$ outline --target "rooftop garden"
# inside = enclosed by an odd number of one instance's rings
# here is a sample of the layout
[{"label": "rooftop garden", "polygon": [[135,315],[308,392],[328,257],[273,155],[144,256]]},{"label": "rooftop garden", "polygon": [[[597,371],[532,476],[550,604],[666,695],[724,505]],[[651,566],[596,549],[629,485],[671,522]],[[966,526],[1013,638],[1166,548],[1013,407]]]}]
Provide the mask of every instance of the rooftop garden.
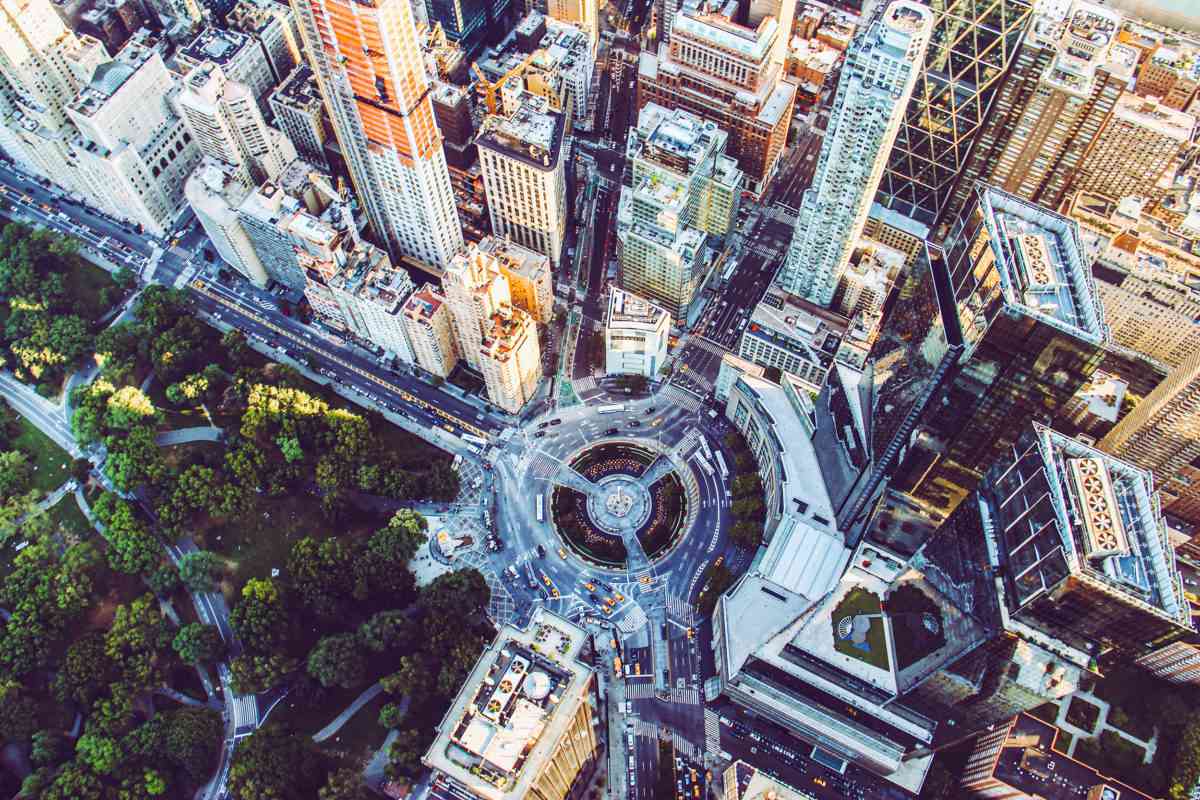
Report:
[{"label": "rooftop garden", "polygon": [[883,622],[881,601],[878,595],[860,587],[855,587],[848,592],[837,605],[832,614],[834,647],[837,652],[853,657],[879,669],[888,670],[890,663],[888,656]]}]

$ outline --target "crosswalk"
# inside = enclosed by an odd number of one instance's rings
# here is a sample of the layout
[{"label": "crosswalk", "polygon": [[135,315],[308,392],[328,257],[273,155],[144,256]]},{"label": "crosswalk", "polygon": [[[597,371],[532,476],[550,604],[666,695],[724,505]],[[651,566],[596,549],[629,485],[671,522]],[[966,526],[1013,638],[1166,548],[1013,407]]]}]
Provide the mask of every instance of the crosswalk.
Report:
[{"label": "crosswalk", "polygon": [[560,466],[558,461],[543,451],[538,450],[533,453],[526,468],[526,473],[536,479],[544,480],[548,480],[557,473]]},{"label": "crosswalk", "polygon": [[[652,699],[655,697],[653,680],[636,680],[625,683],[625,697],[628,699]],[[656,735],[657,731],[655,728],[651,735]]]},{"label": "crosswalk", "polygon": [[634,604],[617,623],[617,627],[623,632],[628,635],[645,626],[648,622],[647,615],[640,605]]},{"label": "crosswalk", "polygon": [[574,389],[577,394],[581,394],[586,391],[590,391],[597,388],[596,378],[593,375],[581,378],[572,380]]},{"label": "crosswalk", "polygon": [[258,723],[258,715],[257,698],[254,694],[234,696],[232,713],[235,735],[244,735],[240,732],[246,729],[254,730]]},{"label": "crosswalk", "polygon": [[720,740],[720,727],[718,714],[710,709],[706,708],[704,712],[705,744],[705,751],[708,753],[717,753],[721,751]]},{"label": "crosswalk", "polygon": [[666,600],[667,612],[671,617],[688,625],[692,625],[696,624],[696,616],[695,611],[689,603],[673,594],[668,594]]},{"label": "crosswalk", "polygon": [[702,404],[700,398],[695,395],[672,383],[668,383],[662,391],[662,395],[667,402],[680,407],[688,411],[695,411],[701,408]]},{"label": "crosswalk", "polygon": [[674,703],[694,705],[701,705],[701,700],[699,690],[693,687],[685,688],[672,688],[670,694],[670,701]]}]

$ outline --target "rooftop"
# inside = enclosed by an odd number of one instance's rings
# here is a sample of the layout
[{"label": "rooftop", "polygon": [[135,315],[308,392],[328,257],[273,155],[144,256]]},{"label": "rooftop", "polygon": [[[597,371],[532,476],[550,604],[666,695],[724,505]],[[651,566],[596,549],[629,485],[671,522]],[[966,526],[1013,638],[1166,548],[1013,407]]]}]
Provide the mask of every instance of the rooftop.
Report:
[{"label": "rooftop", "polygon": [[404,305],[403,313],[413,319],[427,322],[434,316],[445,302],[444,296],[439,293],[434,285],[428,283],[421,288],[412,293]]},{"label": "rooftop", "polygon": [[672,34],[695,38],[754,63],[762,62],[769,54],[779,28],[777,20],[773,17],[765,17],[755,30],[738,24],[721,12],[711,12],[702,8],[685,6],[674,18]]},{"label": "rooftop", "polygon": [[606,320],[609,326],[617,325],[625,327],[639,326],[643,327],[656,328],[665,320],[671,320],[668,312],[646,299],[621,289],[614,287],[610,294]]},{"label": "rooftop", "polygon": [[814,796],[793,788],[770,776],[745,762],[738,760],[725,773],[727,783],[732,775],[736,781],[735,800],[814,800]]},{"label": "rooftop", "polygon": [[501,263],[505,269],[527,278],[537,277],[541,271],[550,269],[550,260],[548,256],[528,249],[509,240],[493,236],[486,236],[474,248]]},{"label": "rooftop", "polygon": [[1018,608],[1051,591],[1070,575],[1183,627],[1190,627],[1190,616],[1173,554],[1167,543],[1167,530],[1149,472],[1044,427],[1034,426],[1039,459],[1021,459],[1011,468],[1019,475],[1044,470],[1056,517],[1050,525],[1039,524],[1038,530],[1021,531],[1035,524],[1034,519],[996,531],[1009,543],[1008,560],[1014,567],[1025,565],[1013,582],[1013,604]]},{"label": "rooftop", "polygon": [[226,64],[236,57],[243,48],[253,44],[249,34],[234,30],[210,28],[201,31],[192,42],[181,48],[176,57],[183,63],[193,64],[205,61],[211,61],[219,65]]},{"label": "rooftop", "polygon": [[1012,720],[1007,739],[999,751],[992,773],[994,777],[1027,796],[1033,796],[1047,800],[1149,800],[1148,796],[1137,790],[1108,778],[1094,768],[1071,758],[1053,748],[1059,732],[1052,726],[1026,714],[1020,714]]},{"label": "rooftop", "polygon": [[320,109],[322,101],[318,84],[308,64],[301,64],[294,69],[277,89],[271,94],[271,102],[310,112]]},{"label": "rooftop", "polygon": [[562,114],[552,110],[546,98],[526,92],[522,95],[519,107],[511,116],[491,115],[486,118],[476,141],[479,146],[483,146],[541,169],[554,169],[558,166],[564,130],[564,118]]},{"label": "rooftop", "polygon": [[423,759],[425,764],[492,798],[525,798],[538,771],[549,757],[569,724],[577,703],[586,701],[592,669],[580,659],[588,634],[573,623],[539,607],[524,630],[506,624],[471,672],[439,728],[438,735]]},{"label": "rooftop", "polygon": [[1008,304],[1080,339],[1102,345],[1108,335],[1101,307],[1076,223],[1061,215],[991,187],[978,191],[1001,281],[1001,287]]},{"label": "rooftop", "polygon": [[750,321],[743,336],[758,336],[790,348],[813,363],[827,364],[834,356],[850,322],[847,318],[772,286],[766,292],[751,314]]},{"label": "rooftop", "polygon": [[1197,120],[1191,115],[1163,105],[1154,98],[1143,98],[1131,93],[1125,93],[1119,97],[1113,109],[1115,118],[1152,130],[1162,135],[1178,141],[1182,145],[1189,143]]},{"label": "rooftop", "polygon": [[714,152],[723,152],[727,135],[713,122],[702,118],[684,109],[669,109],[652,102],[644,106],[638,116],[637,135],[629,139],[628,149],[631,155],[639,155],[657,163],[663,162],[683,173],[689,172]]},{"label": "rooftop", "polygon": [[131,40],[119,51],[114,59],[102,64],[96,68],[88,85],[82,89],[68,107],[83,116],[92,116],[110,99],[114,96],[136,72],[156,54],[155,50]]}]

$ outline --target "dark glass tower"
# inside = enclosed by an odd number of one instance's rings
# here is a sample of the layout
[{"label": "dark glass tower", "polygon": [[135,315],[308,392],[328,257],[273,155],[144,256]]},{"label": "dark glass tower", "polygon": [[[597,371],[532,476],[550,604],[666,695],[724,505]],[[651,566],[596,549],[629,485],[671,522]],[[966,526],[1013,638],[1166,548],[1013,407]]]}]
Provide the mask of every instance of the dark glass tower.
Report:
[{"label": "dark glass tower", "polygon": [[512,0],[425,0],[430,23],[439,22],[448,39],[456,43],[462,48],[465,58],[468,62],[476,60],[485,45],[497,42],[511,30],[513,21],[509,12]]},{"label": "dark glass tower", "polygon": [[941,250],[929,247],[894,294],[869,359],[875,390],[871,477],[839,520],[846,530],[860,530],[884,487],[906,493],[917,507],[935,519],[948,515],[975,487],[984,469],[1011,446],[1029,420],[1050,421],[1093,373],[1102,356],[1108,332],[1074,221],[995,189],[977,186],[971,205],[955,220]]},{"label": "dark glass tower", "polygon": [[923,71],[919,76],[877,193],[878,202],[931,227],[950,199],[976,137],[987,118],[994,95],[1008,72],[1030,22],[1031,4],[1028,0],[931,0],[935,17]]}]

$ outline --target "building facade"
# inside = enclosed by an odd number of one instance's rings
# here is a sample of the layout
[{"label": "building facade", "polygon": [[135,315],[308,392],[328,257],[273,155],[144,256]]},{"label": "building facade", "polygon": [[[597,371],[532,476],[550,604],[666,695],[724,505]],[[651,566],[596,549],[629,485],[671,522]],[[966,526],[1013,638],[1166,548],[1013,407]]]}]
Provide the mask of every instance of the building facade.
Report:
[{"label": "building facade", "polygon": [[931,227],[944,211],[964,170],[970,150],[985,125],[995,95],[1010,70],[1030,22],[1032,3],[1027,0],[953,0],[932,5],[933,23],[924,60],[903,116],[904,120],[892,144],[877,196],[880,204]]},{"label": "building facade", "polygon": [[549,258],[510,241],[488,235],[474,246],[479,252],[494,260],[501,273],[508,281],[512,305],[525,311],[539,324],[548,324],[554,317],[553,270]]},{"label": "building facade", "polygon": [[562,254],[566,229],[567,197],[563,115],[550,109],[545,98],[522,92],[509,113],[491,115],[486,118],[476,139],[493,233],[547,256],[556,267]]},{"label": "building facade", "polygon": [[422,56],[409,1],[394,0],[360,3],[349,0],[300,0],[295,6],[302,37],[330,116],[330,120],[358,196],[376,235],[395,261],[405,255],[444,267],[462,246],[463,241],[439,133],[434,119]]},{"label": "building facade", "polygon": [[1086,153],[1132,77],[1137,61],[1137,50],[1116,41],[1121,18],[1116,12],[1078,0],[1068,7],[1050,5],[1036,16],[1011,68],[1011,72],[994,98],[995,107],[979,134],[948,206],[942,212],[941,223],[950,223],[970,202],[978,181],[1050,208],[1058,208],[1069,193]]},{"label": "building facade", "polygon": [[267,99],[277,82],[265,51],[251,35],[238,30],[210,28],[203,29],[190,43],[176,51],[175,57],[178,68],[187,73],[208,61],[220,67],[227,79],[247,86],[263,112],[268,111]]},{"label": "building facade", "polygon": [[707,249],[716,249],[733,229],[744,178],[734,159],[725,154],[728,137],[715,123],[683,110],[647,104],[639,113],[637,126],[630,129],[626,152],[631,168],[631,185],[621,188],[617,226],[621,287],[660,305],[677,321],[686,320],[712,264]]},{"label": "building facade", "polygon": [[1149,201],[1157,201],[1164,195],[1159,184],[1167,172],[1190,142],[1196,121],[1193,116],[1170,108],[1152,99],[1145,99],[1126,93],[1120,97],[1081,163],[1075,188],[1119,199],[1126,196],[1136,196]]},{"label": "building facade", "polygon": [[610,292],[605,320],[605,374],[633,374],[655,379],[666,364],[671,323],[671,316],[665,310],[642,298],[614,287]]},{"label": "building facade", "polygon": [[185,187],[185,197],[220,258],[230,266],[260,288],[267,285],[269,276],[256,250],[239,217],[238,209],[251,192],[232,165],[213,159],[204,159],[188,178]]},{"label": "building facade", "polygon": [[422,762],[432,770],[435,794],[480,800],[518,800],[525,797],[561,800],[576,796],[590,779],[598,761],[597,717],[599,702],[595,671],[584,654],[589,637],[585,630],[545,609],[536,609],[524,630],[506,624],[477,663],[438,728],[438,734]]},{"label": "building facade", "polygon": [[971,206],[952,225],[943,250],[930,247],[899,286],[869,353],[875,385],[872,481],[844,511],[856,526],[885,483],[906,494],[932,515],[948,515],[975,486],[983,470],[1010,447],[1029,419],[1051,419],[1093,375],[1109,335],[1076,225],[1071,220],[996,189],[980,187]]},{"label": "building facade", "polygon": [[728,137],[726,153],[736,160],[745,177],[744,190],[761,199],[773,178],[788,135],[797,87],[784,78],[782,59],[774,57],[790,35],[774,17],[765,17],[754,29],[737,24],[729,15],[706,4],[692,5],[675,12],[668,43],[659,44],[657,54],[642,53],[638,63],[637,105],[639,112],[651,102],[664,108],[685,110],[717,125]]},{"label": "building facade", "polygon": [[414,361],[424,370],[438,377],[444,378],[448,376],[458,361],[458,352],[453,333],[451,314],[445,299],[432,284],[427,284],[410,295],[402,310],[405,333],[414,353]]},{"label": "building facade", "polygon": [[934,15],[926,7],[904,0],[896,0],[857,38],[847,54],[811,186],[804,195],[788,255],[775,280],[786,290],[825,307],[830,306],[864,227],[925,55]]},{"label": "building facade", "polygon": [[753,363],[766,367],[772,367],[795,376],[816,390],[824,383],[825,377],[849,329],[850,321],[845,317],[771,286],[751,314],[749,322],[739,339],[738,356]]}]

